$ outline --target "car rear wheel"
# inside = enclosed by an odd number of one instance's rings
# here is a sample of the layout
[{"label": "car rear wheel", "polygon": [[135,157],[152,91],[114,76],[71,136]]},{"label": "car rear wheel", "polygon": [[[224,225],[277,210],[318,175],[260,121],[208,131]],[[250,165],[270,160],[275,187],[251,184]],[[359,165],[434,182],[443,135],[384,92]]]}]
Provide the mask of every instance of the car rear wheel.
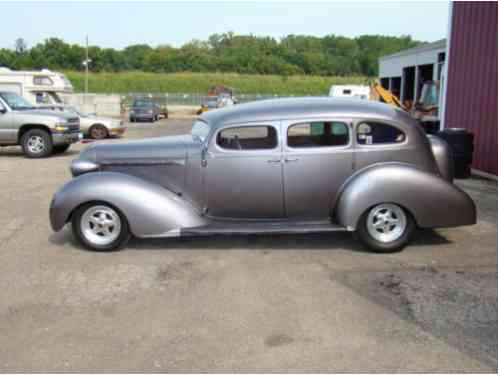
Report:
[{"label": "car rear wheel", "polygon": [[49,156],[52,152],[53,146],[51,135],[47,131],[40,129],[33,129],[28,131],[22,136],[21,141],[21,145],[26,156],[30,158],[41,158]]},{"label": "car rear wheel", "polygon": [[109,134],[107,129],[104,126],[97,124],[90,127],[89,133],[91,138],[96,140],[103,139],[107,138]]},{"label": "car rear wheel", "polygon": [[77,209],[72,218],[72,224],[73,232],[77,238],[83,245],[91,250],[98,251],[107,251],[116,250],[124,246],[131,237],[127,220],[119,210],[105,203],[89,203]]},{"label": "car rear wheel", "polygon": [[400,251],[407,245],[416,229],[415,221],[409,212],[397,205],[392,203],[382,203],[371,208],[362,215],[358,224],[356,233],[362,243],[375,252],[384,253],[390,253]]}]

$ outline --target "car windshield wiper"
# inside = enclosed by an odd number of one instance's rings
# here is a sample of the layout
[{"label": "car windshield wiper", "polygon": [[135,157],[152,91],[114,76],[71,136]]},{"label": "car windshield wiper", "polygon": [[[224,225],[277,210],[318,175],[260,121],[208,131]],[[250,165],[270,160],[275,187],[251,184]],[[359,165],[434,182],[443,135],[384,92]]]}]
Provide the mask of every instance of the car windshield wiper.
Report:
[{"label": "car windshield wiper", "polygon": [[30,110],[37,109],[36,107],[32,106],[25,106],[19,107],[13,106],[12,109],[17,110]]}]

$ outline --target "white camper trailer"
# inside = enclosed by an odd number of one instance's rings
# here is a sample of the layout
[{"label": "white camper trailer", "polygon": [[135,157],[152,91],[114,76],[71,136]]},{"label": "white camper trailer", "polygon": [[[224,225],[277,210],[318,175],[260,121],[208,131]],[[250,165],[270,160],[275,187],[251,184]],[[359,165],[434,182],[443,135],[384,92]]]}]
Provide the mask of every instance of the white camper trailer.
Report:
[{"label": "white camper trailer", "polygon": [[355,98],[368,100],[370,96],[370,87],[363,85],[332,85],[330,89],[329,96],[333,97],[344,98]]},{"label": "white camper trailer", "polygon": [[4,67],[0,67],[0,91],[11,91],[21,96],[29,102],[38,106],[49,105],[59,105],[63,103],[59,94],[73,93],[73,87],[71,83],[64,74],[55,72],[45,69],[38,71],[15,71]]}]

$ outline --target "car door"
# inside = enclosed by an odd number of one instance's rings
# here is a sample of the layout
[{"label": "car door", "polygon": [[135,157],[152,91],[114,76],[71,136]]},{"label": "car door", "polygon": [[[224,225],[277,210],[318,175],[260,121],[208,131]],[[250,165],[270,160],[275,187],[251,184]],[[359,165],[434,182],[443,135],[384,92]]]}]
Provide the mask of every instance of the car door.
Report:
[{"label": "car door", "polygon": [[0,100],[0,143],[7,144],[11,144],[16,143],[17,139],[17,129],[14,128],[13,118],[12,111],[9,110],[2,100]]},{"label": "car door", "polygon": [[351,119],[311,119],[305,120],[286,121],[282,123],[282,129],[284,141],[283,164],[285,206],[287,216],[292,219],[311,218],[322,219],[330,216],[332,202],[344,182],[353,172],[354,151],[351,139]]},{"label": "car door", "polygon": [[280,218],[284,217],[281,156],[282,149],[279,137],[280,123],[268,121],[260,124],[250,124],[226,126],[217,130],[210,140],[206,157],[207,164],[205,171],[206,194],[207,200],[207,214],[212,217],[233,218],[243,219],[248,218]]}]

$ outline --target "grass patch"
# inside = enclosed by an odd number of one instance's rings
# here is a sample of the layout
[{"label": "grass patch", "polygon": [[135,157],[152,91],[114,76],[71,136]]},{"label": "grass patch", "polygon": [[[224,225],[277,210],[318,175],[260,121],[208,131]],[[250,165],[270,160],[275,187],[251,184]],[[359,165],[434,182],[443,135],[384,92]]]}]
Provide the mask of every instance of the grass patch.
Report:
[{"label": "grass patch", "polygon": [[[170,74],[160,73],[130,72],[122,72],[118,73],[89,73],[89,92],[96,93],[114,93],[147,92],[153,93],[164,92],[197,93],[205,93],[213,84],[223,84],[235,89],[235,94],[264,94],[287,95],[327,95],[331,85],[352,84],[363,84],[367,83],[367,77],[357,76],[346,77],[332,76],[288,76],[266,75],[243,75],[235,73],[174,73]],[[74,87],[76,92],[84,92],[85,72],[68,71],[67,75]]]}]

